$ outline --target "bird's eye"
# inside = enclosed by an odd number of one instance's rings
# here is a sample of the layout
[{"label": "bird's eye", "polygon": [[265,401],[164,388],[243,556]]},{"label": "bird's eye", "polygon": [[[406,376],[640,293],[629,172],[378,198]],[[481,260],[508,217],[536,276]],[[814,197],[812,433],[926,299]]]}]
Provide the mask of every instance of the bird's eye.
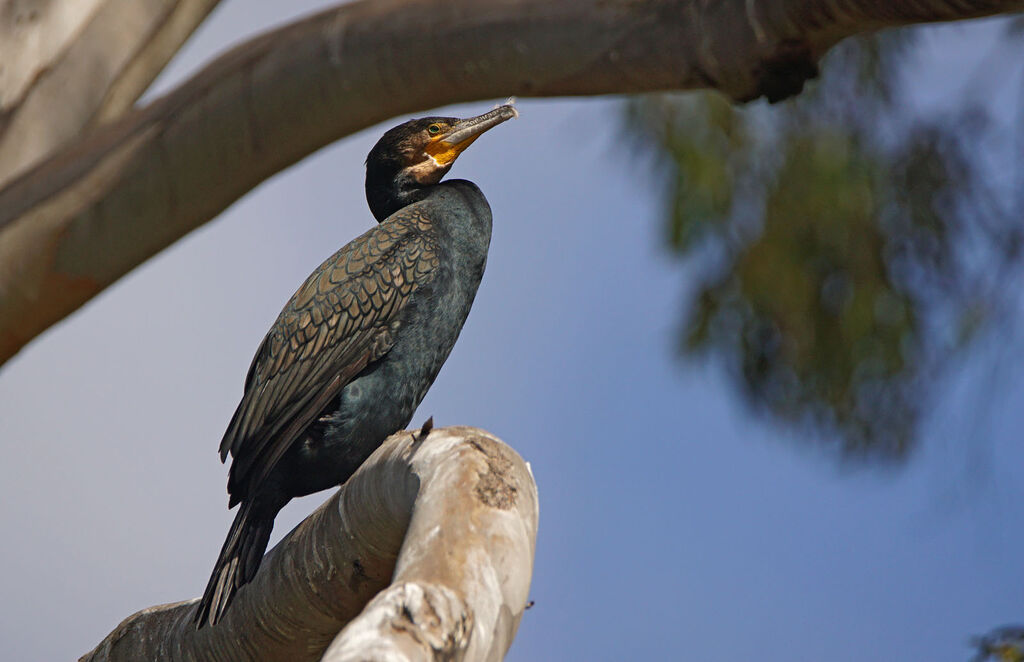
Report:
[{"label": "bird's eye", "polygon": [[440,125],[436,124],[432,124],[427,128],[429,135],[436,135],[440,133],[441,129]]}]

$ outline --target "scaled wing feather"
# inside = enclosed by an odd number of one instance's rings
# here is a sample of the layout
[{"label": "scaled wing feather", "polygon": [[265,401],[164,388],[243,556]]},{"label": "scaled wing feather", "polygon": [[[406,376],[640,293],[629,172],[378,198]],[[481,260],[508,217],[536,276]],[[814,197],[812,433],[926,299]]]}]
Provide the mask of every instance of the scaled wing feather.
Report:
[{"label": "scaled wing feather", "polygon": [[432,233],[416,206],[404,210],[347,245],[322,264],[294,294],[259,347],[246,379],[245,391],[219,448],[223,459],[229,452],[233,457],[229,487],[232,504],[243,499],[263,481],[290,446],[351,379],[390,348],[391,336],[400,314],[418,288],[430,281],[438,260]]}]

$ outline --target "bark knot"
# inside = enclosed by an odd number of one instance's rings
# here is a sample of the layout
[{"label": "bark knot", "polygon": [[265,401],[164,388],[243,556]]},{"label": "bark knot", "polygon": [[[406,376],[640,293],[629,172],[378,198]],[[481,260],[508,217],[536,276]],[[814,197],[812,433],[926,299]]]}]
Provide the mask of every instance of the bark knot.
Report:
[{"label": "bark knot", "polygon": [[478,499],[487,506],[504,510],[512,509],[515,505],[518,489],[509,475],[513,467],[513,460],[506,448],[484,437],[476,436],[468,438],[467,443],[485,457],[487,465],[487,472],[478,472],[478,481],[475,489],[475,493]]},{"label": "bark knot", "polygon": [[464,652],[472,626],[472,619],[459,598],[449,589],[437,586],[409,584],[398,594],[400,601],[397,612],[390,623],[394,631],[404,633],[420,645],[429,648],[433,653],[433,660],[454,660],[459,658],[459,651]]},{"label": "bark knot", "polygon": [[785,40],[778,44],[773,53],[763,58],[754,72],[757,83],[756,92],[748,99],[741,99],[741,101],[748,101],[764,95],[770,103],[775,103],[797,95],[802,91],[806,81],[818,77],[819,73],[818,67],[808,44],[798,40]]},{"label": "bark knot", "polygon": [[353,593],[358,593],[360,586],[370,579],[363,564],[360,559],[356,558],[351,561],[351,572],[349,576],[348,586]]}]

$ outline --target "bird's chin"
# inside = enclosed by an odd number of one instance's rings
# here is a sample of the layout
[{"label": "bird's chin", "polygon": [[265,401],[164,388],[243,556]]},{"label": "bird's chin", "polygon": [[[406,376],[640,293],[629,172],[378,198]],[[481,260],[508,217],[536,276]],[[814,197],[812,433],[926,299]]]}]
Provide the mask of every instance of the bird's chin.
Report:
[{"label": "bird's chin", "polygon": [[441,164],[429,156],[425,160],[418,163],[405,169],[410,179],[423,186],[427,186],[437,184],[451,168],[452,163],[445,164]]}]

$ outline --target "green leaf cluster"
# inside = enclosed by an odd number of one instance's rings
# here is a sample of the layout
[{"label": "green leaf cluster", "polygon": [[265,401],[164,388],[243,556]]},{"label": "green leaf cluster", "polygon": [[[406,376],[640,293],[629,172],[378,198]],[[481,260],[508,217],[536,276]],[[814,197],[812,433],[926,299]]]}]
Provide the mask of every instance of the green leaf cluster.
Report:
[{"label": "green leaf cluster", "polygon": [[665,194],[665,241],[669,250],[698,264],[699,286],[687,302],[680,346],[686,355],[715,356],[726,365],[751,406],[823,439],[836,440],[844,455],[899,460],[912,446],[935,379],[991,320],[1001,294],[992,276],[1017,263],[1023,234],[1003,191],[989,183],[975,149],[989,138],[990,124],[983,113],[965,101],[938,117],[916,117],[904,107],[901,73],[913,44],[913,36],[903,33],[848,42],[826,61],[822,82],[799,99],[776,106],[735,107],[715,93],[647,96],[629,104],[626,128],[651,155]]}]

